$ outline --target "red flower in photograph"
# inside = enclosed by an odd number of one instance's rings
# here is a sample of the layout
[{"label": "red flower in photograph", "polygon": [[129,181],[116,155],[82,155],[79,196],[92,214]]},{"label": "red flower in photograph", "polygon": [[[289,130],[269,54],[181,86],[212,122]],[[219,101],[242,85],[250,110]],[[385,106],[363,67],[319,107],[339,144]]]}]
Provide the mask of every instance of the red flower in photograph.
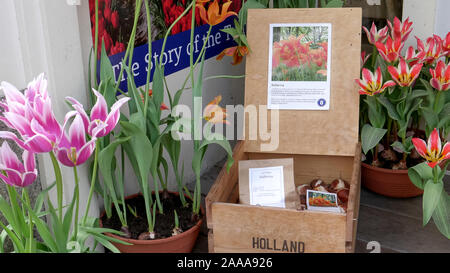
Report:
[{"label": "red flower in photograph", "polygon": [[111,22],[111,16],[112,12],[110,8],[108,7],[106,7],[104,11],[104,18],[109,22]]},{"label": "red flower in photograph", "polygon": [[111,23],[114,29],[118,28],[119,24],[119,15],[117,11],[113,11],[115,12],[112,12],[111,17]]}]

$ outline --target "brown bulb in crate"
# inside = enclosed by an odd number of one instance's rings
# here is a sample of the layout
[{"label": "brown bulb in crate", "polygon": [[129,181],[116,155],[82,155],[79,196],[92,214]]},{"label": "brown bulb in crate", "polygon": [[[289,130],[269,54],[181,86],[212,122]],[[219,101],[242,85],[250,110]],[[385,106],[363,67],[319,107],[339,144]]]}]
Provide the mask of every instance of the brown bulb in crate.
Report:
[{"label": "brown bulb in crate", "polygon": [[339,191],[340,190],[345,189],[349,189],[350,186],[349,185],[347,182],[341,179],[335,179],[328,187],[330,192],[334,192],[335,193]]},{"label": "brown bulb in crate", "polygon": [[315,191],[324,192],[329,192],[325,186],[320,185],[320,186],[315,187],[314,189]]},{"label": "brown bulb in crate", "polygon": [[297,187],[297,193],[299,194],[300,200],[300,204],[302,205],[306,205],[306,196],[307,190],[311,190],[312,189],[309,184],[304,184]]},{"label": "brown bulb in crate", "polygon": [[307,190],[311,190],[312,189],[310,185],[306,184],[304,184],[297,187],[297,193],[300,195],[306,195],[307,191]]},{"label": "brown bulb in crate", "polygon": [[313,188],[313,189],[320,186],[324,186],[324,182],[322,180],[318,179],[315,179],[311,181],[310,184],[311,188]]},{"label": "brown bulb in crate", "polygon": [[348,200],[349,193],[349,189],[342,189],[338,191],[337,194],[338,197],[341,202],[346,204]]}]

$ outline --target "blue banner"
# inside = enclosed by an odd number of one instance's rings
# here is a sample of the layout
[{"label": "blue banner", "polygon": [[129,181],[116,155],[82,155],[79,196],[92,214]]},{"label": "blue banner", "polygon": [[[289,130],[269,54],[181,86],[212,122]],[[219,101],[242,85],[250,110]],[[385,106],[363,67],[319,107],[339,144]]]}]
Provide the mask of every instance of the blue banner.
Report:
[{"label": "blue banner", "polygon": [[[217,25],[213,26],[208,40],[206,40],[208,31],[210,26],[207,24],[195,28],[193,41],[194,51],[194,61],[196,60],[205,42],[206,51],[205,60],[216,56],[225,49],[236,45],[231,35],[221,31],[221,29],[229,28],[234,25],[233,21],[236,17],[230,17],[223,22]],[[191,31],[189,30],[174,35],[168,36],[166,43],[162,61],[164,68],[165,75],[169,75],[186,68],[190,66],[190,41]],[[163,43],[163,39],[152,42],[152,49],[151,57],[148,51],[148,43],[135,48],[130,69],[134,76],[135,83],[137,87],[145,85],[147,77],[148,63],[151,62],[151,81],[153,76],[155,61],[160,62],[160,55]],[[108,57],[112,64],[117,83],[125,51]],[[127,74],[124,70],[119,88],[126,93],[127,90]],[[100,70],[98,69],[97,74],[99,79]]]}]

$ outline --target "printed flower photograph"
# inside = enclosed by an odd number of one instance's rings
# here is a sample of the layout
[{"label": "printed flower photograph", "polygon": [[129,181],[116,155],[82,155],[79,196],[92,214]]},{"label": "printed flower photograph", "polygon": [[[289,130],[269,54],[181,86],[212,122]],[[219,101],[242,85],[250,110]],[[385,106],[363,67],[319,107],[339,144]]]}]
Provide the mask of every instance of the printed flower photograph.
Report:
[{"label": "printed flower photograph", "polygon": [[327,81],[328,40],[328,26],[282,26],[282,27],[272,27],[272,81]]},{"label": "printed flower photograph", "polygon": [[[146,13],[144,4],[140,10],[136,13],[135,1],[127,0],[98,0],[98,47],[99,49],[97,54],[99,59],[103,42],[104,43],[107,56],[111,56],[125,51],[128,45],[128,41],[130,37],[134,22],[134,14],[138,13],[137,22],[136,35],[134,47],[137,47],[148,43],[148,30],[146,22]],[[170,26],[180,17],[180,20],[175,24],[170,33],[171,36],[191,29],[192,8],[185,16],[179,17],[183,14],[192,2],[192,0],[156,0],[150,2],[149,6],[152,24],[151,33],[151,37],[153,41],[163,39]],[[237,14],[240,10],[242,5],[242,1],[215,0],[213,1],[197,1],[196,11],[195,16],[196,26],[200,26],[209,22],[201,15],[201,8],[211,13],[225,10]],[[94,0],[89,0],[89,4],[92,39],[95,43],[95,35],[96,9]]]}]

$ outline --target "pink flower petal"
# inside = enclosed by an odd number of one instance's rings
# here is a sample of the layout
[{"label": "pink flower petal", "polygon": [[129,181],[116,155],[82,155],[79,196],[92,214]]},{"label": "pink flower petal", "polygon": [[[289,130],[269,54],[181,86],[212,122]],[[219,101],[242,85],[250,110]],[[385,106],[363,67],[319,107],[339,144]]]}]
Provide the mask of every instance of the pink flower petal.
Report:
[{"label": "pink flower petal", "polygon": [[16,87],[11,84],[7,82],[4,81],[0,84],[3,91],[8,104],[13,101],[18,102],[22,104],[25,104],[25,97]]},{"label": "pink flower petal", "polygon": [[93,89],[92,89],[94,93],[97,97],[97,101],[95,105],[93,107],[91,111],[91,120],[100,119],[98,120],[104,121],[106,120],[108,113],[108,107],[106,101],[102,95],[97,91]]},{"label": "pink flower petal", "polygon": [[83,164],[92,154],[95,148],[95,144],[96,138],[93,138],[88,142],[78,151],[77,156],[76,164],[77,166]]},{"label": "pink flower petal", "polygon": [[75,166],[75,164],[70,160],[69,156],[70,150],[69,150],[65,148],[58,148],[56,154],[56,156],[59,162],[66,166],[71,167]]},{"label": "pink flower petal", "polygon": [[30,171],[34,171],[36,167],[35,158],[35,154],[32,152],[28,152],[30,151],[25,150],[22,155],[23,162],[24,164],[25,170],[29,172]]},{"label": "pink flower petal", "polygon": [[22,163],[19,160],[16,154],[12,150],[6,141],[5,140],[0,148],[0,156],[2,165],[3,165],[7,168],[13,169],[19,171],[24,171],[24,167]]},{"label": "pink flower petal", "polygon": [[71,147],[75,147],[77,150],[81,148],[86,142],[85,133],[86,135],[86,129],[84,126],[83,120],[79,114],[77,114],[74,119],[69,129],[69,139],[70,145]]},{"label": "pink flower petal", "polygon": [[116,126],[118,122],[120,115],[120,109],[126,102],[130,100],[130,98],[129,97],[125,97],[120,99],[112,105],[111,110],[106,119],[105,122],[108,126],[106,129],[107,133],[105,134],[107,134],[113,130]]}]

